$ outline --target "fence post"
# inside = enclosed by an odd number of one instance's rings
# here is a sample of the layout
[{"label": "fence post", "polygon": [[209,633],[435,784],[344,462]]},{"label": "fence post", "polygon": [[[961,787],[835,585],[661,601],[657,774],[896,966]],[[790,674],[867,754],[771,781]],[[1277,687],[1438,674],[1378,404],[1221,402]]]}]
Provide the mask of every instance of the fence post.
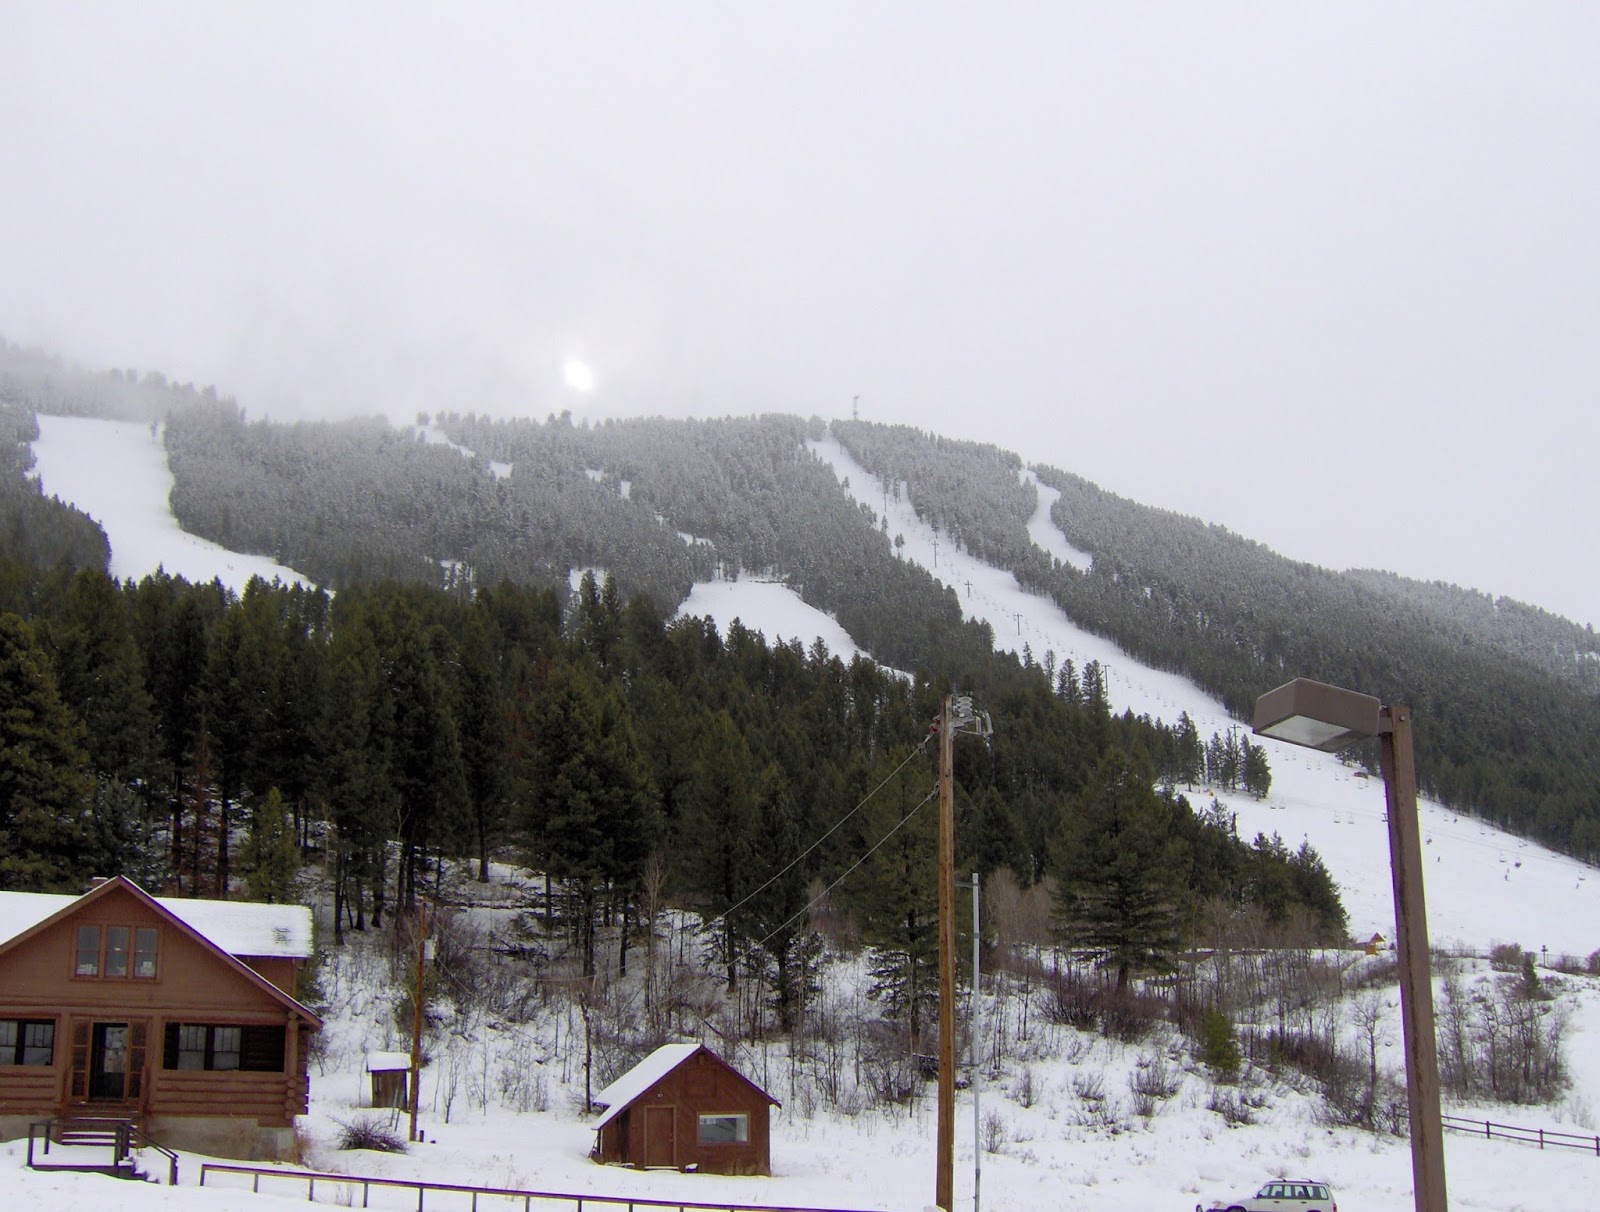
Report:
[{"label": "fence post", "polygon": [[1492,1139],[1492,1127],[1489,1121],[1485,1120],[1486,1135],[1486,1139]]},{"label": "fence post", "polygon": [[1542,1150],[1544,1147],[1545,1130],[1541,1127],[1539,1130],[1539,1146]]}]

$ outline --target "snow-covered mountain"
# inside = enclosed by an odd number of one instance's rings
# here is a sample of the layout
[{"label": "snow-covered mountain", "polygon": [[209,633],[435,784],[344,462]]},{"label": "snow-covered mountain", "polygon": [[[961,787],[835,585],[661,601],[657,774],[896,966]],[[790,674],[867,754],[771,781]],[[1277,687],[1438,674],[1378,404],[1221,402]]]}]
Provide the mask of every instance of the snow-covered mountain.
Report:
[{"label": "snow-covered mountain", "polygon": [[[1481,951],[1506,941],[1551,955],[1588,955],[1600,942],[1600,871],[1425,799],[1421,805],[1430,929],[1434,945]],[[1183,677],[1145,667],[1107,640],[1080,629],[1052,602],[1019,586],[1015,576],[977,559],[921,521],[910,505],[852,459],[835,439],[812,442],[859,503],[885,511],[890,532],[904,535],[903,555],[953,589],[966,616],[989,623],[998,648],[1102,665],[1113,707],[1170,721],[1186,710],[1205,736],[1236,723],[1214,699]],[[114,574],[138,577],[161,566],[200,581],[217,577],[237,591],[252,575],[297,577],[290,569],[198,540],[179,529],[166,502],[171,478],[148,426],[112,421],[42,417],[34,455],[44,490],[76,504],[102,522],[111,540]],[[1292,847],[1305,839],[1319,851],[1341,888],[1353,935],[1394,934],[1382,784],[1336,758],[1272,742],[1273,792],[1266,800],[1199,786],[1189,794],[1202,806],[1214,796],[1237,815],[1240,836],[1279,833]],[[785,584],[744,576],[696,584],[680,611],[714,618],[722,628],[735,619],[770,639],[821,640],[844,657],[864,649],[834,619],[811,606]],[[1067,562],[1086,560],[1050,520],[1051,489],[1044,489],[1028,530],[1039,545]]]}]

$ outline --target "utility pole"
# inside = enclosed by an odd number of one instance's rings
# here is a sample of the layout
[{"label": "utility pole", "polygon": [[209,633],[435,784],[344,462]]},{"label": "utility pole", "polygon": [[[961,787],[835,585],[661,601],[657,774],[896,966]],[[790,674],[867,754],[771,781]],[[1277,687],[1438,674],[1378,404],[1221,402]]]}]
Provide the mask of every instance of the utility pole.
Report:
[{"label": "utility pole", "polygon": [[954,699],[950,696],[944,697],[940,722],[938,907],[939,917],[939,1041],[938,1074],[936,1205],[946,1212],[953,1212],[954,1084],[954,992],[955,984],[954,911],[955,903],[953,775]]},{"label": "utility pole", "polygon": [[981,1164],[982,1147],[979,1090],[979,1043],[980,981],[981,900],[980,893],[980,873],[974,869],[971,880],[973,924],[972,975],[971,1042],[970,1047],[971,1071],[969,1079],[973,1097],[974,1147],[974,1175],[973,1212],[980,1212]]},{"label": "utility pole", "polygon": [[424,1021],[424,989],[428,935],[427,903],[422,901],[419,905],[418,932],[417,971],[414,998],[414,1017],[411,1053],[409,1104],[409,1140],[415,1143],[418,1139],[417,1121],[418,1117],[422,1036]]},{"label": "utility pole", "polygon": [[988,713],[974,714],[970,696],[945,696],[938,725],[940,739],[938,872],[939,944],[939,1033],[936,1162],[936,1204],[947,1212],[954,1210],[953,1173],[955,1090],[955,876],[954,849],[953,740],[957,730],[985,738],[993,733]]}]

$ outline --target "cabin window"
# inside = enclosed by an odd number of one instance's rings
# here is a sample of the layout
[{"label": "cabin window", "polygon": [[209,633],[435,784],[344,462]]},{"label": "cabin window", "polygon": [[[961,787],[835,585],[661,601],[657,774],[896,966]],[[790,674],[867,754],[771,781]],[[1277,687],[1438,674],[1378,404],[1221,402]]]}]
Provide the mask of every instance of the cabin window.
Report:
[{"label": "cabin window", "polygon": [[286,1031],[283,1026],[184,1024],[167,1024],[163,1066],[168,1070],[282,1072],[284,1064]]},{"label": "cabin window", "polygon": [[135,941],[133,975],[136,979],[153,979],[156,974],[156,962],[158,933],[155,927],[139,927],[134,932]]},{"label": "cabin window", "polygon": [[83,925],[78,927],[76,948],[75,975],[91,977],[99,976],[100,970],[100,926]]},{"label": "cabin window", "polygon": [[106,977],[124,977],[128,976],[130,929],[126,926],[106,926],[105,973]]},{"label": "cabin window", "polygon": [[74,958],[74,975],[84,977],[155,979],[159,931],[154,927],[131,927],[124,925],[82,925],[77,928]]},{"label": "cabin window", "polygon": [[53,1063],[54,1022],[43,1020],[13,1020],[0,1020],[0,1066],[30,1065],[49,1066]]},{"label": "cabin window", "polygon": [[749,1140],[749,1116],[742,1114],[700,1114],[698,1118],[698,1142],[703,1145],[736,1144],[746,1144]]}]

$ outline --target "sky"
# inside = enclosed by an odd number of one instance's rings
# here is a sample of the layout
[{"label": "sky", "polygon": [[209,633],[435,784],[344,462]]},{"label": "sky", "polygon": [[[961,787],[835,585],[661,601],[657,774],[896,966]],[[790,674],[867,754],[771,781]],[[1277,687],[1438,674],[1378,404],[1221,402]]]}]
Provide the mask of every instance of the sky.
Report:
[{"label": "sky", "polygon": [[0,334],[92,365],[148,368],[234,394],[254,416],[316,417],[461,409],[505,415],[850,415],[996,443],[1140,501],[1218,522],[1298,559],[1451,581],[1600,623],[1600,569],[1579,557],[1600,495],[1589,469],[1600,435],[1593,399],[1600,372],[1600,116],[1600,7],[1576,4],[1141,5],[893,3],[472,4],[97,4],[0,0],[5,49],[0,92]]}]

